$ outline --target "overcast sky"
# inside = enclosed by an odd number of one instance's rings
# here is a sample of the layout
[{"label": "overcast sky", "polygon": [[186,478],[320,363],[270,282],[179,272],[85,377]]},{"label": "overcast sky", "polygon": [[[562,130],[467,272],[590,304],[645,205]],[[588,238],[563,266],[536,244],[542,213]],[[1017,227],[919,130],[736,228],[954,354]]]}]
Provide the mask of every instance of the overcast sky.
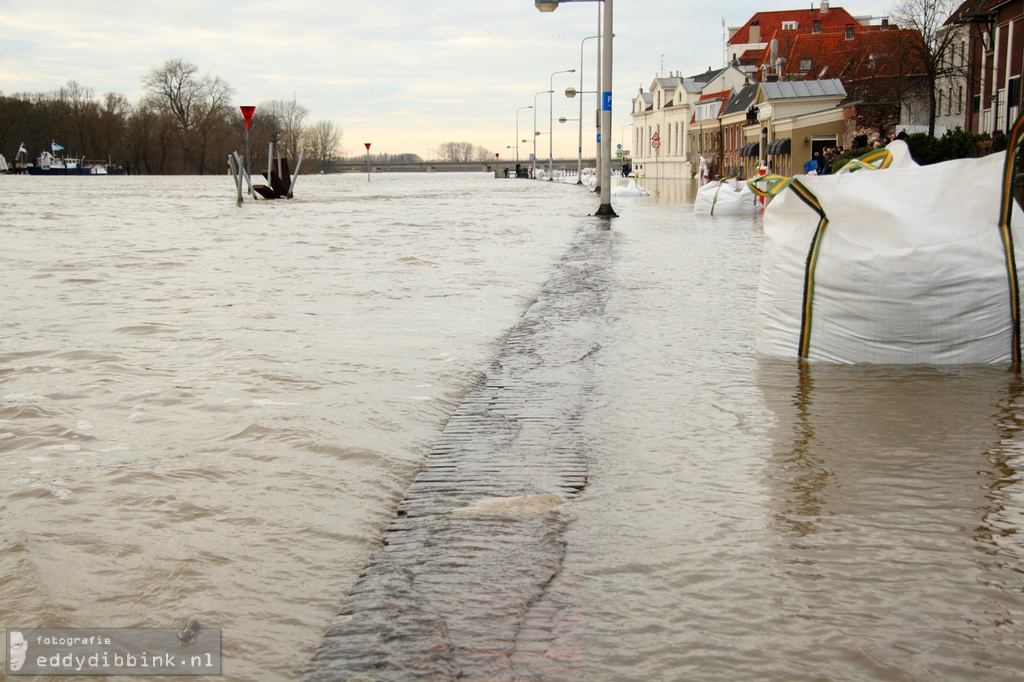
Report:
[{"label": "overcast sky", "polygon": [[[529,139],[536,112],[538,158],[547,159],[549,119],[548,90],[554,71],[577,69],[553,76],[554,156],[576,157],[578,123],[558,124],[558,117],[579,118],[579,101],[565,98],[566,86],[580,87],[581,41],[598,32],[601,2],[575,2],[548,14],[537,11],[529,0],[413,0],[333,1],[201,0],[106,2],[83,0],[0,0],[0,93],[51,93],[73,79],[99,96],[112,90],[138,102],[143,75],[172,57],[194,62],[202,72],[218,76],[235,88],[235,105],[294,98],[309,110],[308,122],[324,119],[334,122],[343,134],[342,147],[350,153],[363,153],[367,141],[373,153],[416,153],[426,158],[444,141],[472,142],[514,160],[518,115],[519,139]],[[723,65],[723,26],[742,25],[754,12],[814,7],[820,3],[779,0],[617,0],[614,5],[613,144],[629,139],[630,101],[658,75],[677,71],[690,75]],[[855,15],[883,16],[891,9],[891,0],[862,0],[856,3],[831,2]],[[583,90],[596,90],[596,39],[583,43]],[[584,151],[593,149],[594,95],[584,99]],[[520,160],[529,156],[533,142],[519,145]]]}]

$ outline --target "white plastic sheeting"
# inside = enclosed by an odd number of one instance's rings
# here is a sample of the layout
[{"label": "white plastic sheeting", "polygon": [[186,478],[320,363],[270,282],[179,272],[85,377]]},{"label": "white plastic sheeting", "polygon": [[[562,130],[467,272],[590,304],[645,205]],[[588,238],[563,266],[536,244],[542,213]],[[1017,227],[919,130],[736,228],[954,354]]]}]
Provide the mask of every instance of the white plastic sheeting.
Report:
[{"label": "white plastic sheeting", "polygon": [[[1018,280],[1024,259],[1024,211],[1012,201],[1011,226],[1013,249],[1005,249],[1000,217],[1005,154],[917,167],[904,142],[891,143],[892,166],[824,176],[803,176],[771,200],[764,213],[765,242],[757,301],[756,348],[760,354],[841,363],[941,364],[1004,363],[1013,361],[1017,340],[1008,252],[1014,253]],[[820,215],[812,206],[816,198],[828,222],[819,232]]]}]

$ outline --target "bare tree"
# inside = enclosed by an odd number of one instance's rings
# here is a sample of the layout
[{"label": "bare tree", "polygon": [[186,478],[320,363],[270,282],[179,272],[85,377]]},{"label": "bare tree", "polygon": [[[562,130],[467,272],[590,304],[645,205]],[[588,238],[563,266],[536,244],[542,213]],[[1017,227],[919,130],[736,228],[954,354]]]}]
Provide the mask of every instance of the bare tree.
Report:
[{"label": "bare tree", "polygon": [[70,135],[70,139],[61,142],[78,155],[84,155],[95,156],[90,139],[90,133],[94,132],[96,123],[99,118],[99,108],[94,99],[93,89],[82,86],[75,80],[69,80],[66,85],[58,90],[56,98],[64,112],[67,129],[61,133]]},{"label": "bare tree", "polygon": [[488,162],[496,159],[494,153],[482,146],[476,146],[475,151],[475,161]]},{"label": "bare tree", "polygon": [[326,120],[319,120],[306,128],[302,137],[305,153],[319,170],[323,170],[334,156],[341,143],[342,132],[338,130],[333,122]]},{"label": "bare tree", "polygon": [[474,144],[467,142],[445,142],[440,145],[437,150],[437,154],[440,160],[446,162],[468,162],[474,160],[473,156],[475,149]]},{"label": "bare tree", "polygon": [[251,138],[254,165],[266,164],[267,144],[273,142],[278,148],[278,152],[295,163],[298,157],[299,150],[302,146],[303,123],[308,114],[308,109],[294,101],[273,100],[260,103],[256,108],[252,121]]},{"label": "bare tree", "polygon": [[[151,103],[174,121],[178,128],[183,169],[187,172],[197,167],[200,173],[205,169],[206,153],[212,135],[226,123],[233,89],[218,77],[200,76],[198,66],[180,59],[169,59],[163,66],[153,69],[142,81],[149,94]],[[195,149],[199,147],[197,161]]]},{"label": "bare tree", "polygon": [[929,134],[934,135],[937,110],[936,103],[937,88],[947,79],[962,78],[966,73],[964,65],[958,65],[953,57],[955,49],[962,39],[957,26],[943,28],[947,21],[960,4],[960,0],[897,0],[891,16],[901,28],[911,30],[917,34],[909,39],[901,38],[893,47],[893,55],[904,63],[913,64],[920,73],[917,77],[921,80],[928,116]]},{"label": "bare tree", "polygon": [[260,104],[257,108],[257,112],[261,111],[271,119],[274,133],[273,141],[280,146],[284,155],[293,160],[297,159],[301,143],[304,122],[309,113],[308,109],[294,101],[274,100]]},{"label": "bare tree", "polygon": [[112,161],[115,153],[120,154],[123,140],[127,129],[127,122],[132,112],[132,107],[128,99],[122,94],[110,92],[104,96],[99,115],[99,119],[96,132],[96,151],[97,158]]}]

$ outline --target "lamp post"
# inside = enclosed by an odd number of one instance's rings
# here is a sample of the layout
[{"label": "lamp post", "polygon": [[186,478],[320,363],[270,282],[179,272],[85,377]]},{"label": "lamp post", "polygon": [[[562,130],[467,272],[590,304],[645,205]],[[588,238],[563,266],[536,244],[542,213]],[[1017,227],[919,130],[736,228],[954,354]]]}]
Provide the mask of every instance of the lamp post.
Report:
[{"label": "lamp post", "polygon": [[[583,98],[581,97],[579,103],[578,147],[578,160],[577,175],[578,179],[577,184],[582,184],[582,131],[583,109]],[[580,87],[579,94],[585,94],[583,90],[584,60],[584,45],[587,40],[596,39],[600,38],[600,35],[596,35],[585,38],[581,41],[580,80]],[[566,97],[572,97],[567,90]]]},{"label": "lamp post", "polygon": [[534,112],[533,131],[533,144],[532,173],[535,178],[536,175],[536,139],[539,134],[537,130],[536,114],[537,108],[537,96],[550,92],[551,91],[540,91],[534,94],[534,103],[533,107]]},{"label": "lamp post", "polygon": [[548,172],[548,181],[553,180],[553,101],[553,76],[562,73],[575,73],[575,69],[569,69],[567,70],[557,71],[552,73],[549,82],[549,149]]},{"label": "lamp post", "polygon": [[[603,217],[617,217],[611,205],[610,167],[611,149],[611,139],[612,69],[613,0],[596,0],[604,3],[603,27],[602,34],[603,39],[602,60],[601,116],[600,155],[604,161],[600,166],[600,205],[595,215]],[[563,2],[585,2],[594,0],[535,0],[535,6],[539,11],[546,12],[554,11]]]},{"label": "lamp post", "polygon": [[625,144],[625,129],[633,127],[633,123],[629,123],[621,126],[620,137],[620,143],[623,152],[622,157],[623,161],[625,162],[627,158],[626,152],[630,151],[628,147]]},{"label": "lamp post", "polygon": [[532,104],[527,106],[518,108],[516,116],[516,155],[515,159],[518,167],[519,161],[519,112],[524,109],[533,109]]}]

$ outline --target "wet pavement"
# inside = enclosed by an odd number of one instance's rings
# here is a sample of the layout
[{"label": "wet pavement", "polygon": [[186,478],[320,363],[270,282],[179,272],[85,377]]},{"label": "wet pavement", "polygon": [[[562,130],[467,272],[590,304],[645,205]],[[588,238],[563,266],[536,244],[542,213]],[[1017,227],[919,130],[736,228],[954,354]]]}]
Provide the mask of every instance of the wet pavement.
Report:
[{"label": "wet pavement", "polygon": [[396,517],[384,534],[383,545],[349,594],[302,679],[308,682],[344,679],[400,680],[419,679],[558,679],[581,654],[571,631],[573,586],[559,581],[565,552],[564,531],[571,518],[572,501],[587,484],[588,449],[580,424],[594,388],[593,359],[601,353],[602,323],[615,237],[605,221],[594,219],[581,230],[536,299],[509,334],[479,386],[469,393],[454,413],[401,504]]}]

